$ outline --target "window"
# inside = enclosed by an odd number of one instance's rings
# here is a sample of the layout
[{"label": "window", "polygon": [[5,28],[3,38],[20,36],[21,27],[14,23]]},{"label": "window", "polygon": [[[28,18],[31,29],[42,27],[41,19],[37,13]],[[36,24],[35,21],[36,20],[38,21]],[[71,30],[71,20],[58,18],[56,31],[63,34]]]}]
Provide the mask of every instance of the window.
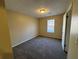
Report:
[{"label": "window", "polygon": [[51,33],[55,33],[54,32],[55,20],[53,19],[51,19],[47,21],[47,32]]}]

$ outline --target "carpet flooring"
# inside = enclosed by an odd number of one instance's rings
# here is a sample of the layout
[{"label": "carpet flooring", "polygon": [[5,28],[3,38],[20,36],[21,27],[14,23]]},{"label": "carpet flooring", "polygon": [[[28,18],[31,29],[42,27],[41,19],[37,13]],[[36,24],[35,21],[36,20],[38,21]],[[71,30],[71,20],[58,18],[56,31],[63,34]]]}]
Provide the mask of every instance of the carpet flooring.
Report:
[{"label": "carpet flooring", "polygon": [[42,37],[37,37],[33,39],[32,39],[21,44],[13,48],[13,54],[14,52],[13,56],[14,54],[14,59],[66,59],[66,55],[62,49],[61,44],[61,40],[54,39],[50,38]]}]

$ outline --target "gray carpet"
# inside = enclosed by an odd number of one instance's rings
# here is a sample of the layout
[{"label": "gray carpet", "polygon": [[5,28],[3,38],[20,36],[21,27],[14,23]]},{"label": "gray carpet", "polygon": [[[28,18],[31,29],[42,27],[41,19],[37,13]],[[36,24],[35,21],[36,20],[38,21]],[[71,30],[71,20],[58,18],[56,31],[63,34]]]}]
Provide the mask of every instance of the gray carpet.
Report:
[{"label": "gray carpet", "polygon": [[41,37],[37,37],[33,39],[23,43],[13,48],[14,55],[14,59],[66,59],[66,55],[62,49],[61,45],[61,41],[56,39],[49,38]]}]

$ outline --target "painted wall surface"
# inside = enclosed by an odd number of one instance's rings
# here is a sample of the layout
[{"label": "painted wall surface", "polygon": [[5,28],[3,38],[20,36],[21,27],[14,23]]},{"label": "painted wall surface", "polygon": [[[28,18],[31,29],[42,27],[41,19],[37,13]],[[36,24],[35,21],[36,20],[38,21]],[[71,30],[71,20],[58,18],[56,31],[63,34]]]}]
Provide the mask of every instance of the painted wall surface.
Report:
[{"label": "painted wall surface", "polygon": [[70,38],[69,45],[68,58],[66,59],[78,59],[78,0],[73,0],[72,15],[71,25]]},{"label": "painted wall surface", "polygon": [[10,42],[10,37],[9,32],[8,23],[7,14],[5,9],[6,8],[0,7],[0,59],[12,59],[12,50]]},{"label": "painted wall surface", "polygon": [[[63,17],[62,15],[57,15],[59,16],[55,16],[42,18],[39,19],[40,24],[39,29],[40,27],[39,34],[40,35],[49,37],[61,39],[62,37],[62,29]],[[48,33],[47,30],[47,20],[49,20],[50,19],[55,19],[55,32],[53,33]]]},{"label": "painted wall surface", "polygon": [[12,40],[11,44],[12,42],[12,47],[13,47],[22,43],[35,37],[38,36],[38,20],[35,18],[28,16],[27,16],[23,14],[11,11],[9,11],[7,12],[9,20],[7,21],[9,21],[9,25],[11,37],[11,42]]}]

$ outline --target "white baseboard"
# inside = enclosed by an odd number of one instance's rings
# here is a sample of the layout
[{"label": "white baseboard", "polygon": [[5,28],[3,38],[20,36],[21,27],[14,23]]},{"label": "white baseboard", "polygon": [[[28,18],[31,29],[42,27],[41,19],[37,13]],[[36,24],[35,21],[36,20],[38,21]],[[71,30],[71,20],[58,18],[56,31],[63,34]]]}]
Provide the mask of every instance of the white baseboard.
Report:
[{"label": "white baseboard", "polygon": [[15,47],[21,44],[34,38],[37,37],[36,35],[35,37],[33,37],[30,39],[28,39],[19,43],[12,46],[13,47]]}]

